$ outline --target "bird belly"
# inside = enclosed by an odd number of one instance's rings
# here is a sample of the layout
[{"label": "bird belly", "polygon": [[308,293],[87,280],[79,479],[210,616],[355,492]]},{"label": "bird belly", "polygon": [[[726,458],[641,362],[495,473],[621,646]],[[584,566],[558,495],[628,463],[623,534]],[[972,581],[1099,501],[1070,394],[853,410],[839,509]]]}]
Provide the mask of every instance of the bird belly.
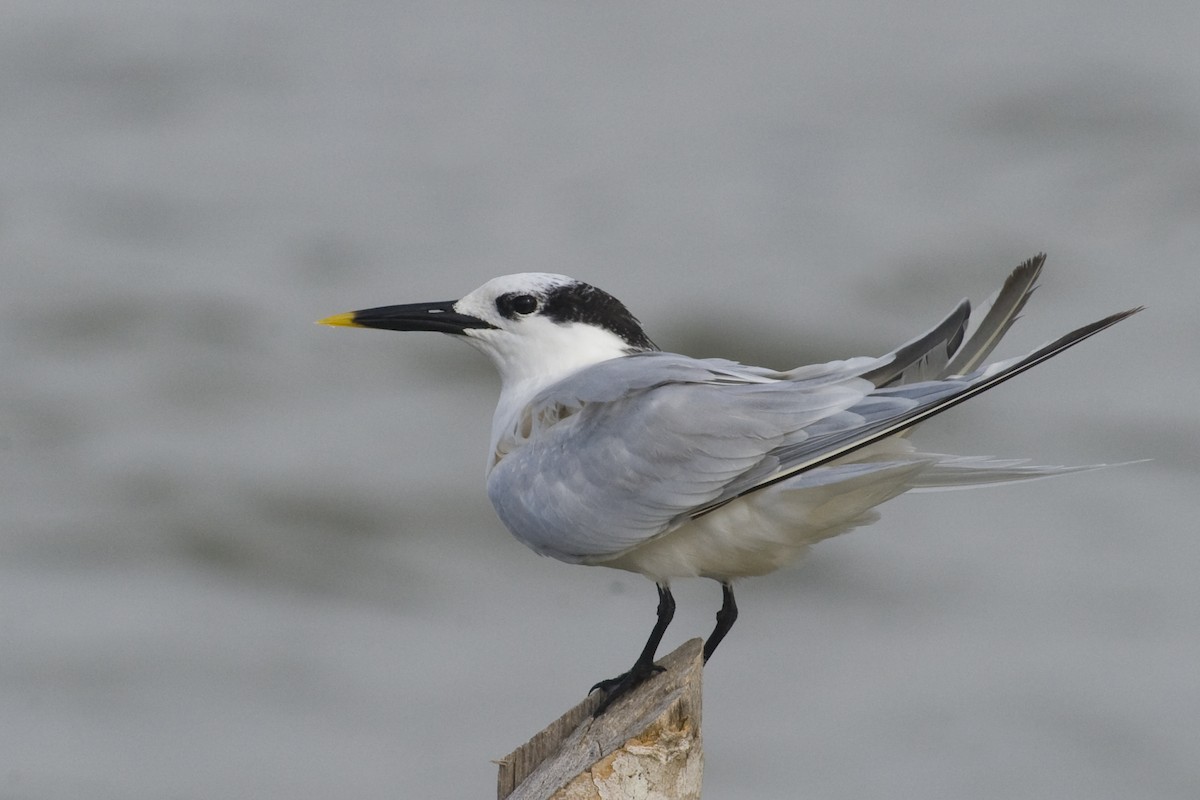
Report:
[{"label": "bird belly", "polygon": [[694,518],[680,526],[610,558],[583,562],[641,573],[655,580],[698,576],[723,580],[766,574],[800,559],[811,545],[879,519],[873,507],[906,491],[927,462],[888,465],[882,468],[838,479],[837,468],[830,469],[825,482],[818,470],[796,485],[785,482],[734,500],[705,515]]}]

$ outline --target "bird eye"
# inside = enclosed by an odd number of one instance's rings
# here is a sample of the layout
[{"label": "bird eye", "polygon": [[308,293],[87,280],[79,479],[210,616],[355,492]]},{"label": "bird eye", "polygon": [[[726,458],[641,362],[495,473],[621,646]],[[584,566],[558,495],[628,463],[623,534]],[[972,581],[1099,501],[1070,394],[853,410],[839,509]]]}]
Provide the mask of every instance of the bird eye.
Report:
[{"label": "bird eye", "polygon": [[534,296],[530,295],[519,295],[511,299],[511,307],[517,314],[527,315],[532,313],[537,310],[538,302]]}]

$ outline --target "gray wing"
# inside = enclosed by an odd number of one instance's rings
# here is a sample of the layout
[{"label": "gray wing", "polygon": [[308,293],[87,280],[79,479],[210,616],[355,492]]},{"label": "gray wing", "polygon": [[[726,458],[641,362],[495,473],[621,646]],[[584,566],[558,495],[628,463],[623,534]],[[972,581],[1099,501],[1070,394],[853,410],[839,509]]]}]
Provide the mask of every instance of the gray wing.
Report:
[{"label": "gray wing", "polygon": [[706,514],[735,498],[787,480],[802,473],[815,469],[888,437],[898,434],[1037,365],[1139,311],[1140,307],[1112,315],[1071,332],[1023,357],[995,363],[972,374],[879,389],[844,411],[827,417],[809,426],[806,440],[782,445],[770,454],[781,464],[774,474],[752,485],[739,487],[706,507],[697,510],[693,517]]},{"label": "gray wing", "polygon": [[971,316],[971,305],[965,298],[945,319],[932,329],[897,348],[886,363],[862,375],[879,387],[941,377],[951,358],[960,347]]},{"label": "gray wing", "polygon": [[489,474],[487,491],[500,517],[516,537],[535,550],[569,562],[614,555],[674,527],[693,512],[727,495],[732,488],[753,485],[778,471],[780,464],[771,451],[805,439],[807,427],[860,402],[875,387],[858,375],[881,362],[868,358],[805,367],[788,373],[745,367],[728,361],[692,359],[668,353],[648,353],[612,360],[590,367],[543,392],[527,408],[529,437],[505,453]]},{"label": "gray wing", "polygon": [[970,373],[979,367],[1016,320],[1035,288],[1046,258],[1045,254],[1040,254],[1019,265],[1006,279],[1001,288],[973,311],[969,301],[964,300],[934,328],[902,345],[891,353],[887,362],[863,375],[880,387],[937,379]]},{"label": "gray wing", "polygon": [[1033,257],[1016,268],[1008,277],[1000,290],[981,305],[970,317],[967,331],[969,335],[938,377],[967,374],[979,367],[1019,316],[1020,312],[1036,288],[1036,283],[1041,273],[1046,257],[1044,253]]}]

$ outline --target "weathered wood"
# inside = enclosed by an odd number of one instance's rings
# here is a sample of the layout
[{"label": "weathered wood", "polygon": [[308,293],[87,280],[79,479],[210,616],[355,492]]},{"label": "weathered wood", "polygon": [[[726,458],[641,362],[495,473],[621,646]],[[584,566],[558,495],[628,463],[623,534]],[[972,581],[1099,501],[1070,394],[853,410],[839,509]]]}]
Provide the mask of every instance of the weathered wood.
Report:
[{"label": "weathered wood", "polygon": [[692,639],[658,662],[666,670],[650,679],[594,720],[591,715],[602,699],[597,691],[499,762],[498,800],[599,800],[603,798],[637,798],[647,800],[699,800],[703,765],[701,734],[702,640]]}]

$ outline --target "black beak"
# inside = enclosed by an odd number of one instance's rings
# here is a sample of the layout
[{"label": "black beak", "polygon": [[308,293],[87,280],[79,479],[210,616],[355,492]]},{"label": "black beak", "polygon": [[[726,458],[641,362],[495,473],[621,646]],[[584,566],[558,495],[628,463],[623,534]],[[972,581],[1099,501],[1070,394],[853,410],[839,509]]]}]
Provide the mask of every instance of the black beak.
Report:
[{"label": "black beak", "polygon": [[380,307],[339,314],[318,321],[325,325],[373,328],[400,331],[428,331],[460,335],[469,329],[487,329],[496,327],[487,322],[472,316],[459,313],[454,310],[455,300]]}]

